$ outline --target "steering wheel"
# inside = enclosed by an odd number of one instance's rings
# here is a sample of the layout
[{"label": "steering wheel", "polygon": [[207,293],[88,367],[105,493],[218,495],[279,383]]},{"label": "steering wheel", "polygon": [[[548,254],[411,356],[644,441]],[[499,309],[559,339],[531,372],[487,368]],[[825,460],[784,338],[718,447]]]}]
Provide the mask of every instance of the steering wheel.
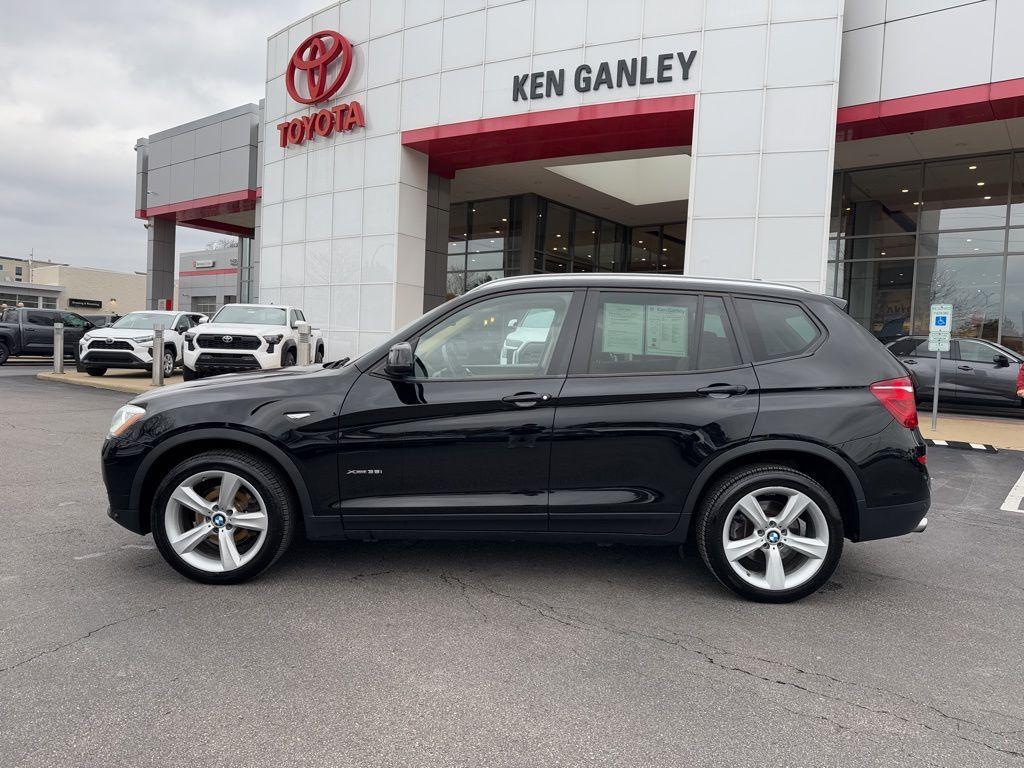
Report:
[{"label": "steering wheel", "polygon": [[[467,377],[471,375],[471,371],[460,363],[456,361],[455,356],[451,349],[451,342],[446,342],[441,347],[441,352],[445,367],[443,370],[447,372],[448,376],[455,377]],[[443,371],[438,371],[439,376]]]}]

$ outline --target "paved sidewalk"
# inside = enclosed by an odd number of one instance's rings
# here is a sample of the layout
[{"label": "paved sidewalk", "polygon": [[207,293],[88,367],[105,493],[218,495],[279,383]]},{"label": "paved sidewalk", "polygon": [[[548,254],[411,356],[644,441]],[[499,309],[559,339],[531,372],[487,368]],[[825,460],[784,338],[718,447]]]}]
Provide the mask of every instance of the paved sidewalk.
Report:
[{"label": "paved sidewalk", "polygon": [[933,433],[931,429],[931,413],[919,413],[921,431],[924,438],[992,445],[998,448],[1024,451],[1024,419],[1011,417],[1004,418],[981,416],[939,414],[937,428]]},{"label": "paved sidewalk", "polygon": [[[151,389],[151,374],[147,372],[131,371],[108,371],[103,377],[96,377],[83,373],[78,373],[72,369],[62,374],[56,374],[51,371],[37,374],[37,379],[75,385],[135,394],[141,394]],[[181,383],[183,380],[181,374],[165,379],[165,385]]]}]

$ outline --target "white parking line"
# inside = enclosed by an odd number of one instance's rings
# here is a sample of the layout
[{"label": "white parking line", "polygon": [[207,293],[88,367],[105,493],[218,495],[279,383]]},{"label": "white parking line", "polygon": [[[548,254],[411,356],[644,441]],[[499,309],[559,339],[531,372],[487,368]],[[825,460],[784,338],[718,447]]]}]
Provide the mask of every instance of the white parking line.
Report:
[{"label": "white parking line", "polygon": [[1007,512],[1017,512],[1024,513],[1024,509],[1021,508],[1021,503],[1024,498],[1024,472],[1021,476],[1010,490],[1000,509]]},{"label": "white parking line", "polygon": [[969,443],[972,448],[974,449],[981,450],[985,450],[985,445],[981,444],[973,443]]},{"label": "white parking line", "polygon": [[933,440],[934,444],[938,446],[945,446],[947,445],[947,441],[943,440]]}]

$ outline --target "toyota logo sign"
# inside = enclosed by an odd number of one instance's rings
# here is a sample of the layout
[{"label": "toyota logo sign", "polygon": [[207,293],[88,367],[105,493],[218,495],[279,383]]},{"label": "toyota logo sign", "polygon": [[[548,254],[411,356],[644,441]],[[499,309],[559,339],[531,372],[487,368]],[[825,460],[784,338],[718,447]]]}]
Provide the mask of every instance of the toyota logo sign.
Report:
[{"label": "toyota logo sign", "polygon": [[224,335],[226,336],[222,336],[222,342],[226,344],[229,344],[233,342],[233,337],[229,335]]},{"label": "toyota logo sign", "polygon": [[[352,64],[352,46],[347,39],[336,31],[324,30],[312,34],[301,43],[292,55],[287,66],[285,83],[289,95],[296,101],[303,104],[313,104],[330,99],[343,85],[351,70]],[[296,84],[296,75],[298,71],[304,72],[308,96],[302,96]],[[338,57],[342,58],[337,74],[331,80],[329,70]]]},{"label": "toyota logo sign", "polygon": [[[353,68],[353,47],[347,38],[334,30],[322,30],[309,36],[294,51],[288,62],[285,74],[285,84],[289,97],[300,104],[311,105],[329,100],[341,89]],[[342,103],[278,124],[280,146],[299,145],[318,136],[325,138],[336,132],[347,132],[366,125],[363,110],[358,101]]]}]

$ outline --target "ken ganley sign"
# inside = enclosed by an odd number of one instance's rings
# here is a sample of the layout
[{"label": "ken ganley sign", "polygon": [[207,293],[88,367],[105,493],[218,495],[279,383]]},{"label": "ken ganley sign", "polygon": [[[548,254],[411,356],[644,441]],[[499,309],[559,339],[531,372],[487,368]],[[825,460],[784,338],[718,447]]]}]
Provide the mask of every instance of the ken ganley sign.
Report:
[{"label": "ken ganley sign", "polygon": [[601,62],[595,65],[584,63],[577,67],[568,76],[565,69],[542,71],[513,76],[512,87],[513,102],[544,99],[564,95],[567,86],[579,93],[597,92],[603,89],[612,89],[688,80],[698,51],[664,53],[657,56],[645,56]]},{"label": "ken ganley sign", "polygon": [[[351,71],[353,62],[353,48],[347,38],[333,30],[323,30],[313,34],[300,43],[290,58],[285,75],[285,86],[290,97],[299,104],[313,105],[329,100],[341,89]],[[335,132],[346,132],[365,125],[363,110],[359,102],[353,101],[322,109],[307,116],[303,116],[278,124],[280,146],[298,145],[317,136],[326,137]]]}]

